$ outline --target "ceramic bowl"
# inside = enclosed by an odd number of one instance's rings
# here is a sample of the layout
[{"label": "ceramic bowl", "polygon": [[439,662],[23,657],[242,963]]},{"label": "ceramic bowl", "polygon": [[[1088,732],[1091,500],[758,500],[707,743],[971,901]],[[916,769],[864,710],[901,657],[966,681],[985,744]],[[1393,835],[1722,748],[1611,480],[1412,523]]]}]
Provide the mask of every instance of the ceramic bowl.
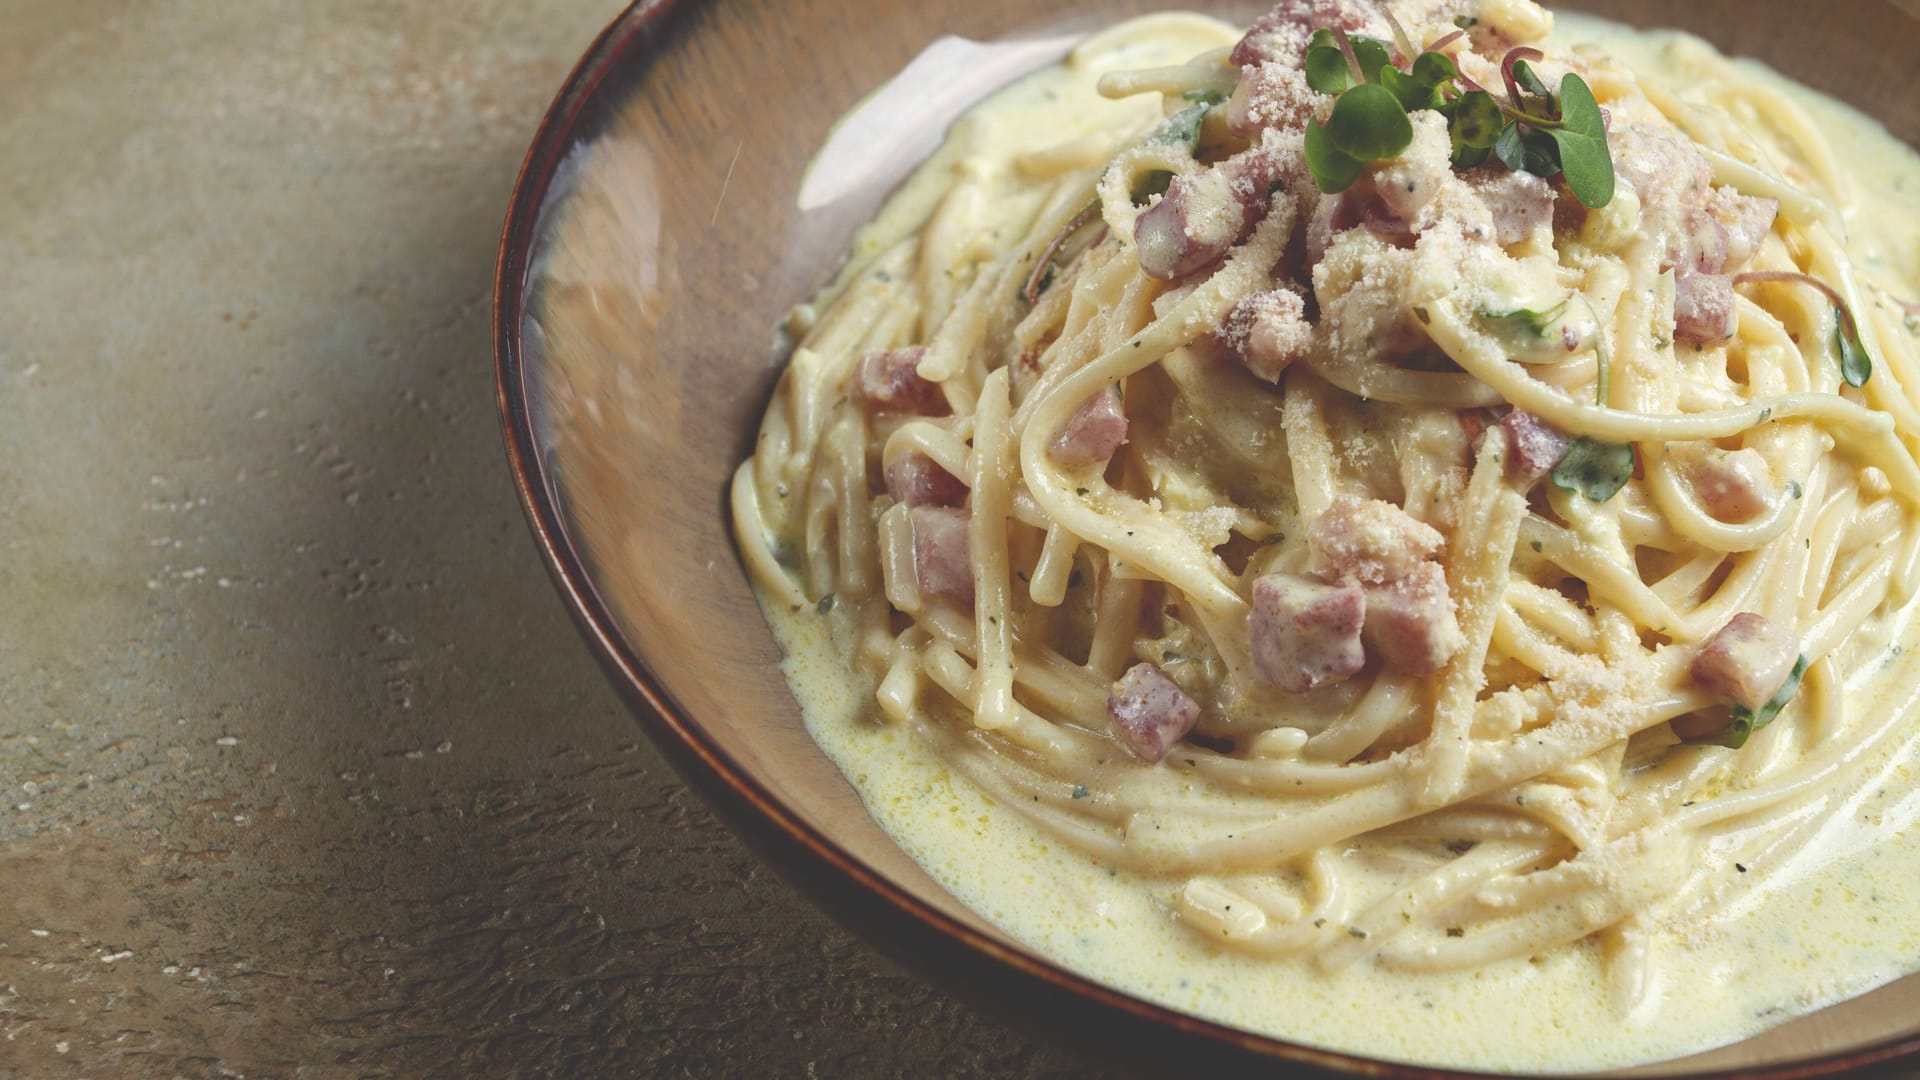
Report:
[{"label": "ceramic bowl", "polygon": [[[495,304],[498,391],[511,467],[546,564],[586,637],[655,739],[730,818],[834,913],[890,946],[894,955],[1025,1015],[1035,1028],[1147,1067],[1266,1069],[1285,1063],[1363,1074],[1430,1077],[1462,1074],[1383,1063],[1247,1034],[1169,1011],[1088,981],[1033,953],[954,901],[871,822],[856,795],[808,738],[729,537],[725,495],[731,471],[745,456],[780,367],[775,324],[832,276],[855,228],[940,133],[943,117],[925,118],[919,143],[894,141],[837,159],[802,200],[803,174],[837,118],[944,35],[1011,44],[1004,65],[956,72],[955,96],[975,96],[1062,52],[1074,35],[1156,6],[1143,0],[1081,0],[1061,6],[1014,0],[653,0],[632,5],[593,42],[546,114],[515,190],[500,249]],[[1920,145],[1920,96],[1911,92],[1920,24],[1887,2],[1622,1],[1578,6],[1643,26],[1679,25],[1871,111],[1908,142]],[[1920,975],[1735,1045],[1639,1074],[1806,1076],[1920,1060]],[[1243,23],[1258,10],[1239,3],[1213,13]]]}]

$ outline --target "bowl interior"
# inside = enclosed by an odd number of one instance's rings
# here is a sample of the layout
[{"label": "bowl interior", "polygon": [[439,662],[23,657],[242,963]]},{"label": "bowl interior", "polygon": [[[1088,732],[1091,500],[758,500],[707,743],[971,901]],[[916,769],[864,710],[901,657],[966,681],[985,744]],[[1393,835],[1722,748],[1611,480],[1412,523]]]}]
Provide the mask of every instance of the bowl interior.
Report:
[{"label": "bowl interior", "polygon": [[[809,161],[841,115],[942,35],[1028,45],[1000,53],[1006,69],[970,69],[955,94],[977,94],[1062,51],[1065,36],[1161,5],[1134,0],[1083,0],[1059,11],[1017,0],[932,0],[916,4],[853,0],[668,0],[638,6],[615,21],[560,95],[529,159],[503,244],[499,314],[503,405],[511,448],[535,524],[562,587],[620,681],[660,713],[654,731],[730,786],[757,797],[773,825],[821,849],[824,862],[866,872],[916,912],[1017,952],[1021,948],[935,886],[870,820],[856,795],[808,738],[777,666],[780,660],[731,545],[725,507],[730,472],[746,455],[781,362],[774,329],[788,308],[824,284],[841,262],[851,234],[928,145],[880,140],[887,153],[838,156],[799,199]],[[1872,112],[1910,144],[1920,144],[1920,96],[1901,92],[1920,53],[1920,23],[1884,2],[1823,6],[1726,0],[1682,4],[1627,1],[1567,4],[1641,25],[1687,28]],[[1920,976],[1724,1049],[1635,1072],[1646,1076],[1809,1060],[1920,1034]],[[1241,22],[1258,10],[1239,2],[1214,13]],[[944,120],[920,116],[919,132],[937,134]]]}]

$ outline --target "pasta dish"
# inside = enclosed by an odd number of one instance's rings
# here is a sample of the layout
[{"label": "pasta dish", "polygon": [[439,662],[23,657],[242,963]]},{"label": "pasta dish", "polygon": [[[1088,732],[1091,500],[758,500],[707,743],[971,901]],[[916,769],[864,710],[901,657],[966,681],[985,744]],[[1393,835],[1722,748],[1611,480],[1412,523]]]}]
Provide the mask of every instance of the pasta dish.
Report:
[{"label": "pasta dish", "polygon": [[[1333,980],[1358,968],[1419,981],[1576,956],[1608,1018],[1641,1023],[1673,999],[1672,965],[1852,836],[1868,793],[1899,802],[1915,728],[1904,616],[1920,576],[1920,420],[1912,265],[1864,255],[1863,182],[1798,96],[1695,43],[1685,83],[1648,76],[1592,48],[1561,49],[1549,15],[1525,0],[1286,1],[1242,33],[1199,18],[1148,20],[1082,46],[1046,92],[1087,96],[1076,120],[1052,132],[986,119],[964,121],[945,167],[922,174],[916,221],[858,252],[834,290],[794,314],[795,351],[731,494],[738,543],[768,611],[818,626],[871,716],[1020,820],[1037,842],[1123,880],[1180,946]],[[1145,64],[1127,47],[1158,27],[1183,54]],[[1758,1026],[1748,1015],[1696,1038],[1724,1042]]]}]

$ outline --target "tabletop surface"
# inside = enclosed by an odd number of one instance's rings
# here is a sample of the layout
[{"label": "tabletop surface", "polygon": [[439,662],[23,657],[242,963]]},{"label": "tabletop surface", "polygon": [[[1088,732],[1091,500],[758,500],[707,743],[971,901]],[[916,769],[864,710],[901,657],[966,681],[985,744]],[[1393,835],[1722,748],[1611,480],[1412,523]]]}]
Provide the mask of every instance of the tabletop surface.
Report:
[{"label": "tabletop surface", "polygon": [[541,568],[505,470],[492,394],[488,314],[494,247],[513,178],[540,114],[573,60],[616,8],[614,1],[9,0],[0,41],[0,552],[0,1076],[1059,1075],[1086,1067],[899,969],[808,904],[708,813],[645,740],[577,638]]}]

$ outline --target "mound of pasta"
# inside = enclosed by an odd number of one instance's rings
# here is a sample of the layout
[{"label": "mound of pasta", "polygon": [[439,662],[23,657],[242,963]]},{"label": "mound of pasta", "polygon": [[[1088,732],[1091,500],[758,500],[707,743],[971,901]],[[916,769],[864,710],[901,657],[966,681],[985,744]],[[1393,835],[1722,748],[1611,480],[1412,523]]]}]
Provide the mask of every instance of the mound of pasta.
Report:
[{"label": "mound of pasta", "polygon": [[1603,951],[1621,1010],[1646,1000],[1661,941],[1697,933],[1819,837],[1877,749],[1914,738],[1908,715],[1861,695],[1898,640],[1920,566],[1918,360],[1900,290],[1849,258],[1846,176],[1799,108],[1727,67],[1703,108],[1596,54],[1541,51],[1551,18],[1525,0],[1283,3],[1233,43],[1180,64],[1106,75],[1103,94],[1156,102],[1143,122],[956,173],[921,227],[855,265],[836,294],[798,316],[799,344],[732,493],[739,544],[767,603],[827,618],[885,721],[914,727],[949,767],[1058,841],[1154,882],[1169,919],[1226,950],[1418,971],[1475,967],[1577,944]]}]

